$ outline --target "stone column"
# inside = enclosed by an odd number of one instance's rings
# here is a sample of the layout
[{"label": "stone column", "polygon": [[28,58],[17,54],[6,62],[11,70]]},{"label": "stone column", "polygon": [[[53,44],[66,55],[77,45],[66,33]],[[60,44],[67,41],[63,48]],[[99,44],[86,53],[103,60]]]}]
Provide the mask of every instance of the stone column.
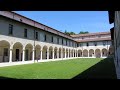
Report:
[{"label": "stone column", "polygon": [[54,59],[54,49],[52,52],[52,59]]},{"label": "stone column", "polygon": [[65,59],[66,57],[66,48],[65,50]]},{"label": "stone column", "polygon": [[83,56],[83,49],[82,51],[82,58]]},{"label": "stone column", "polygon": [[25,49],[23,49],[22,61],[24,62],[25,60]]},{"label": "stone column", "polygon": [[67,58],[71,57],[69,55],[69,48],[68,51],[68,57]]},{"label": "stone column", "polygon": [[74,49],[73,51],[73,58],[74,56]]},{"label": "stone column", "polygon": [[101,56],[99,57],[102,57],[102,50],[100,50],[100,54]]},{"label": "stone column", "polygon": [[70,57],[72,57],[71,50],[70,51]]},{"label": "stone column", "polygon": [[49,58],[49,49],[47,49],[47,61]]},{"label": "stone column", "polygon": [[35,58],[35,49],[33,47],[32,59],[33,62]]},{"label": "stone column", "polygon": [[57,58],[59,58],[59,50],[55,51],[57,52]]},{"label": "stone column", "polygon": [[12,50],[14,49],[10,49],[10,53],[9,57],[10,55],[9,62],[12,62]]},{"label": "stone column", "polygon": [[89,49],[88,51],[88,58],[89,56]]},{"label": "stone column", "polygon": [[40,60],[42,60],[42,51],[43,53],[42,49],[42,47],[40,51],[41,57],[40,55]]},{"label": "stone column", "polygon": [[61,58],[63,58],[63,50],[61,48]]}]

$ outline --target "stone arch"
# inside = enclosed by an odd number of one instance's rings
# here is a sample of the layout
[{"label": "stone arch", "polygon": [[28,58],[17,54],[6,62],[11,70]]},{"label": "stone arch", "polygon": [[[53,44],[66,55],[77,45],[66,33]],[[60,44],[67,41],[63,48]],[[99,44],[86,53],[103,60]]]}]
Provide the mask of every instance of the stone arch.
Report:
[{"label": "stone arch", "polygon": [[56,60],[57,57],[57,55],[58,51],[57,53],[58,48],[56,46],[54,49],[54,57]]},{"label": "stone arch", "polygon": [[100,58],[101,56],[101,54],[100,49],[96,49],[95,52],[95,54],[96,58]]},{"label": "stone arch", "polygon": [[83,57],[88,57],[88,50],[86,49],[84,50],[83,51]]},{"label": "stone arch", "polygon": [[47,51],[48,47],[45,45],[44,47],[43,45],[42,54],[42,59],[47,59]]},{"label": "stone arch", "polygon": [[66,48],[66,58],[68,58],[68,48]]},{"label": "stone arch", "polygon": [[0,41],[0,63],[3,62],[9,62],[9,55],[10,47],[10,43],[8,41],[4,40]]},{"label": "stone arch", "polygon": [[102,57],[107,57],[107,49],[103,48],[102,51]]},{"label": "stone arch", "polygon": [[61,56],[61,48],[59,48],[59,58],[63,58]]},{"label": "stone arch", "polygon": [[53,47],[51,45],[49,48],[49,59],[52,59],[53,57]]},{"label": "stone arch", "polygon": [[94,57],[94,53],[95,54],[93,49],[90,49],[89,52],[89,57]]},{"label": "stone arch", "polygon": [[16,42],[15,44],[14,42],[13,48],[12,61],[22,61],[22,54],[23,46],[20,42]]},{"label": "stone arch", "polygon": [[82,57],[82,50],[78,50],[78,57]]},{"label": "stone arch", "polygon": [[62,55],[64,59],[65,57],[65,48],[62,49],[63,51]]},{"label": "stone arch", "polygon": [[25,46],[25,61],[32,60],[33,47],[33,45],[29,43]]},{"label": "stone arch", "polygon": [[108,55],[113,55],[114,51],[114,49],[115,48],[111,47],[109,49]]},{"label": "stone arch", "polygon": [[38,43],[35,47],[35,60],[40,60],[41,56],[41,51],[40,53],[41,47]]}]

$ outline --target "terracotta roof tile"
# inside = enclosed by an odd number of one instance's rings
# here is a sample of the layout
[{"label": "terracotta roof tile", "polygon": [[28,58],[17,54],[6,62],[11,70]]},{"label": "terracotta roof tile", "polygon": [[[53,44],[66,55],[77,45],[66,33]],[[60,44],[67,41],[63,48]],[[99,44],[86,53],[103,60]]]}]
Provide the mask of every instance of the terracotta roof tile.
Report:
[{"label": "terracotta roof tile", "polygon": [[110,34],[110,32],[97,32],[99,33],[94,33],[82,34],[70,35],[73,37],[87,36],[98,35],[103,35]]},{"label": "terracotta roof tile", "polygon": [[81,42],[85,42],[98,41],[102,41],[107,40],[111,40],[111,38],[99,38],[95,39],[89,39],[81,40],[77,40],[75,41]]}]

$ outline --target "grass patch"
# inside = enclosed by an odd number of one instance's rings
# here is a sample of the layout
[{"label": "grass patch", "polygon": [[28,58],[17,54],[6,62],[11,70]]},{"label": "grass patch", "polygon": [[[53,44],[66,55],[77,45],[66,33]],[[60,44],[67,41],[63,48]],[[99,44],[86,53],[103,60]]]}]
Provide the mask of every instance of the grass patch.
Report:
[{"label": "grass patch", "polygon": [[[102,78],[107,78],[109,73],[110,75],[108,76],[112,76],[108,78],[116,78],[114,64],[113,65],[113,61],[112,59],[108,60],[108,58],[106,63],[104,59],[96,58],[91,58],[87,59],[83,58],[79,59],[76,59],[60,61],[48,62],[43,62],[31,64],[23,65],[10,66],[4,67],[0,67],[0,77],[2,78],[6,78],[23,79],[68,79],[85,78],[89,76],[89,74],[91,75],[95,75],[95,79],[96,77],[96,76],[95,72],[99,73],[99,77],[97,77],[97,78],[101,77],[101,73],[102,74]],[[96,69],[89,70],[89,68],[95,66],[100,63],[103,62],[104,62],[102,66],[100,65],[97,65],[100,67]],[[86,71],[89,73],[84,73],[83,75],[83,71],[84,72]],[[94,73],[91,72],[95,71],[94,72]],[[79,76],[82,75],[84,76]],[[112,67],[112,71],[111,69]],[[108,73],[105,73],[106,72]]]}]

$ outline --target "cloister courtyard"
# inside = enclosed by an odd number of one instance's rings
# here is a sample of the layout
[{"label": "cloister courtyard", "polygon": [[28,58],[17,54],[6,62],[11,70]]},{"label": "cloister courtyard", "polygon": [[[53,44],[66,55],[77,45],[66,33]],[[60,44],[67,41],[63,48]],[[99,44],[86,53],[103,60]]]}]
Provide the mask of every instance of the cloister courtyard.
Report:
[{"label": "cloister courtyard", "polygon": [[37,62],[32,64],[18,65],[12,66],[0,67],[0,78],[3,79],[115,79],[117,78],[116,75],[115,69],[114,62],[112,58],[79,58],[75,58],[77,59],[72,59],[56,61],[46,62]]}]

